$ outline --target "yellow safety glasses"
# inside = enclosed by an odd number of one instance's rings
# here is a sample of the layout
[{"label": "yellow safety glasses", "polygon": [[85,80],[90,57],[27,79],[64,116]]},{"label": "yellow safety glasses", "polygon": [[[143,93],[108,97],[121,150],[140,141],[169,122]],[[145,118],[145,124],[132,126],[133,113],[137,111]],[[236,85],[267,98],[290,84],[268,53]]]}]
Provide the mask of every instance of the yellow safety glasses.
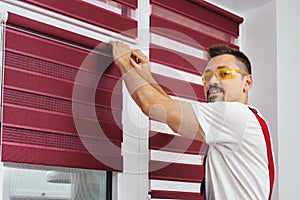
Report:
[{"label": "yellow safety glasses", "polygon": [[211,80],[212,76],[214,76],[215,75],[218,80],[222,80],[234,78],[236,77],[238,73],[242,74],[243,75],[248,75],[248,73],[246,73],[237,69],[233,68],[225,67],[227,66],[221,66],[223,67],[218,67],[218,68],[212,71],[211,70],[204,72],[204,74],[202,76],[202,83],[205,84]]}]

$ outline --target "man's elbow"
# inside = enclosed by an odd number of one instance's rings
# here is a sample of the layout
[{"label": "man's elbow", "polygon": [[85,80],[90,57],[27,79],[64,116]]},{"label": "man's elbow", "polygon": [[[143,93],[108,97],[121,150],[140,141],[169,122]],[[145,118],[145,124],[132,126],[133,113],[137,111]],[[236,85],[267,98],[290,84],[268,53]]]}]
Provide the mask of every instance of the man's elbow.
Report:
[{"label": "man's elbow", "polygon": [[139,106],[141,110],[146,116],[150,117],[150,111],[151,105],[147,103],[141,103]]},{"label": "man's elbow", "polygon": [[166,123],[167,121],[168,111],[168,105],[172,103],[170,98],[160,95],[152,98],[141,98],[141,96],[137,95],[135,96],[133,96],[133,98],[140,108],[143,113],[151,119],[161,122]]}]

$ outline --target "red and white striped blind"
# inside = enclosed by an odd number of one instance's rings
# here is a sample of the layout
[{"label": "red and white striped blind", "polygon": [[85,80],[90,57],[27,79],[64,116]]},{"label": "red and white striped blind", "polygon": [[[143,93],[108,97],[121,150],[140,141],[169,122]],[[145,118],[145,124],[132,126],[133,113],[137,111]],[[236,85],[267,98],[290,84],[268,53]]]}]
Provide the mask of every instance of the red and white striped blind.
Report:
[{"label": "red and white striped blind", "polygon": [[[95,26],[100,27],[119,33],[123,33],[130,37],[136,38],[137,34],[137,21],[128,17],[111,11],[100,7],[89,2],[81,0],[66,0],[62,1],[58,0],[18,0],[20,1],[34,5],[52,11],[56,12],[75,19],[83,21]],[[122,7],[128,7],[134,9],[137,7],[137,0],[123,1],[125,0],[120,0],[117,2],[124,3]],[[133,31],[127,31],[131,29]]]},{"label": "red and white striped blind", "polygon": [[[193,0],[188,0],[176,1],[176,3],[172,0],[152,0],[151,29],[150,60],[152,63],[152,72],[159,83],[167,92],[171,96],[187,101],[199,101],[204,102],[203,86],[200,78],[206,63],[206,51],[211,45],[218,44],[225,44],[238,49],[236,42],[239,34],[239,25],[243,19],[203,1]],[[149,145],[151,153],[150,166],[150,191],[152,199],[182,199],[191,200],[200,198],[200,184],[203,176],[202,171],[202,164],[207,145],[198,141],[182,137],[173,132],[166,126],[154,121],[151,121]]]},{"label": "red and white striped blind", "polygon": [[[12,13],[8,13],[8,20],[5,25],[3,111],[1,160],[5,162],[11,162],[93,169],[98,169],[110,171],[122,171],[123,165],[123,159],[121,155],[122,131],[121,119],[122,103],[122,94],[119,70],[112,66],[111,48],[106,43],[77,34]],[[25,1],[44,8],[85,21],[92,24],[118,32],[136,27],[136,21],[81,1]],[[132,6],[136,5],[135,1],[130,1]],[[135,37],[134,32],[129,37]]]}]

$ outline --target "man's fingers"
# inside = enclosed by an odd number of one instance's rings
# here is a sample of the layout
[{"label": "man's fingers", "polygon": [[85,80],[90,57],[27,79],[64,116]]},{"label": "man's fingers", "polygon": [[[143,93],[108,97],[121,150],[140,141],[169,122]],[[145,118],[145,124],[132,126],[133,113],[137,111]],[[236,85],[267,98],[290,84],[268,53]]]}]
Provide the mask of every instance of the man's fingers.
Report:
[{"label": "man's fingers", "polygon": [[143,65],[149,63],[149,60],[147,56],[142,53],[142,51],[138,49],[132,50],[128,47],[130,46],[120,41],[110,41],[109,43],[111,44],[113,48],[112,50],[114,61],[120,63],[130,63],[132,67],[136,68],[140,66],[138,65]]},{"label": "man's fingers", "polygon": [[112,45],[112,52],[114,59],[115,60],[119,59],[124,56],[127,57],[130,55],[131,51],[129,47],[130,46],[122,42],[118,41],[111,41],[108,43]]},{"label": "man's fingers", "polygon": [[109,41],[109,44],[113,46],[115,45],[116,41]]},{"label": "man's fingers", "polygon": [[142,62],[149,62],[149,61],[148,57],[144,54],[138,49],[136,49],[132,51],[131,54],[135,57],[136,57]]},{"label": "man's fingers", "polygon": [[113,48],[113,52],[114,54],[118,54],[118,57],[123,55],[119,55],[122,54],[132,53],[131,54],[132,57],[134,57],[138,58],[133,60],[138,60],[142,62],[149,62],[149,60],[147,56],[143,54],[141,50],[138,49],[132,50],[128,47],[130,46],[122,42],[118,41],[110,41],[109,44],[111,44]]},{"label": "man's fingers", "polygon": [[130,57],[130,61],[131,65],[135,68],[138,68],[139,66],[139,65],[136,61],[135,59],[131,58]]},{"label": "man's fingers", "polygon": [[132,54],[135,54],[133,55],[138,56],[142,59],[148,59],[148,57],[144,54],[143,54],[141,50],[137,49],[136,49],[132,51]]}]

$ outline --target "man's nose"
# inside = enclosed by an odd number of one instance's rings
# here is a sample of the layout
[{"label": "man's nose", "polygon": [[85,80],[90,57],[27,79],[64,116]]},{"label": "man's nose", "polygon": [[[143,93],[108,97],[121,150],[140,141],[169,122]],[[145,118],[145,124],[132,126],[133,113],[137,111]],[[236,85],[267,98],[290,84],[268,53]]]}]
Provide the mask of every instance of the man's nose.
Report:
[{"label": "man's nose", "polygon": [[213,85],[214,84],[219,83],[219,81],[216,76],[215,74],[213,75],[212,75],[211,79],[209,81],[209,85]]}]

